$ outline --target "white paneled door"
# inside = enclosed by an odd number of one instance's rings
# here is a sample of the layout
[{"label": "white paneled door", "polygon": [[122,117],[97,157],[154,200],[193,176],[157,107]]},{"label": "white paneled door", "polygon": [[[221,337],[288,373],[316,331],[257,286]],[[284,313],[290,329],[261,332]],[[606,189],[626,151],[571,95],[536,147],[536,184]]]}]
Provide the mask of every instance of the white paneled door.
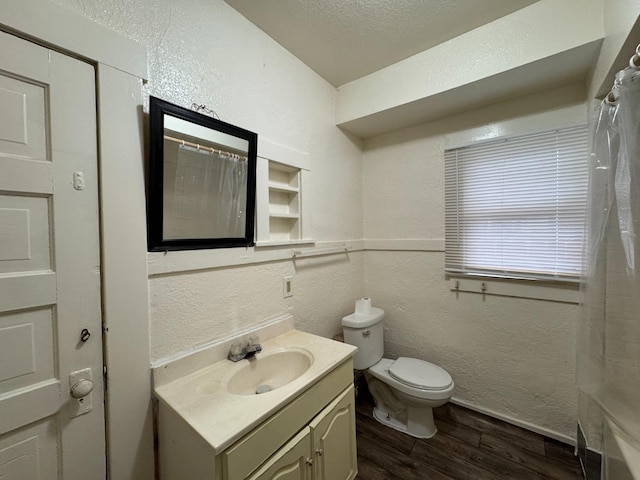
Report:
[{"label": "white paneled door", "polygon": [[100,284],[100,261],[98,215],[95,77],[92,66],[0,31],[0,480],[61,479],[70,480],[105,479],[105,451]]}]

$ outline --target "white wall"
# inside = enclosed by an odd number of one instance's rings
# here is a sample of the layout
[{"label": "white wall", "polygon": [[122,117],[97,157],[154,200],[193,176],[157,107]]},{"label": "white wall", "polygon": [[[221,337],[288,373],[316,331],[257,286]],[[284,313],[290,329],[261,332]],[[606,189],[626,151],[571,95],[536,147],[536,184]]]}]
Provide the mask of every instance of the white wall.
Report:
[{"label": "white wall", "polygon": [[[375,138],[366,143],[363,172],[361,143],[335,128],[335,90],[221,0],[53,0],[148,47],[149,79],[145,92],[185,106],[197,101],[215,109],[222,119],[254,131],[270,140],[311,154],[314,236],[321,241],[352,239],[435,239],[437,244],[443,236],[443,187],[442,151],[446,134],[491,123],[508,131],[547,120],[567,124],[585,116],[581,100],[568,91],[522,99]],[[292,264],[291,260],[154,275],[150,279],[150,361],[188,349],[285,310],[292,310],[301,329],[329,336],[339,329],[339,319],[353,308],[353,299],[366,293],[388,312],[388,351],[393,354],[408,354],[438,362],[450,371],[458,384],[456,398],[559,435],[572,436],[575,423],[574,357],[576,306],[567,304],[468,294],[453,295],[444,284],[442,252],[408,252],[380,251],[302,260]],[[294,274],[294,298],[282,299],[281,276]],[[634,13],[639,9],[637,0],[625,0]],[[612,25],[626,24],[630,22],[611,19]],[[611,60],[600,58],[605,70]]]},{"label": "white wall", "polygon": [[365,291],[386,313],[386,351],[391,356],[415,356],[440,364],[450,372],[456,383],[455,398],[464,403],[566,439],[574,437],[576,419],[575,358],[576,323],[579,311],[578,305],[529,299],[451,292],[444,275],[444,251],[393,251],[399,239],[442,239],[444,235],[444,150],[447,137],[478,139],[585,123],[584,85],[574,85],[544,93],[522,98],[367,140],[364,149],[364,239],[388,239],[389,251],[367,251],[365,258]]},{"label": "white wall", "polygon": [[[510,14],[366,76],[340,86],[337,113],[337,123],[342,123],[406,104],[491,77],[500,85],[500,74],[521,66],[597,40],[602,32],[601,2],[597,0],[541,0]],[[504,89],[508,89],[510,85],[503,85]],[[576,11],[582,12],[576,17]]]},{"label": "white wall", "polygon": [[[210,0],[165,2],[158,0],[132,1],[92,1],[56,0],[61,4],[145,45],[149,53],[149,81],[145,88],[147,93],[187,107],[196,102],[214,109],[223,120],[253,131],[275,142],[310,154],[313,231],[316,241],[362,239],[361,153],[359,141],[348,137],[335,127],[334,113],[335,89],[319,77],[269,37],[222,1]],[[329,336],[340,330],[340,318],[349,312],[354,298],[361,296],[363,280],[362,253],[356,253],[346,257],[298,261],[296,269],[290,260],[253,265],[156,275],[149,279],[151,361],[189,349],[288,310],[296,316],[299,328]],[[282,278],[294,274],[294,297],[284,300],[282,294]],[[181,252],[170,252],[168,256],[179,257]]]},{"label": "white wall", "polygon": [[640,13],[640,0],[603,0],[603,8],[605,36],[597,63],[594,67],[589,83],[589,97],[603,97],[611,88],[614,74],[619,70],[626,67],[627,63],[640,39],[638,35],[638,20]]},{"label": "white wall", "polygon": [[[359,142],[336,129],[333,115],[335,90],[222,1],[90,1],[56,0],[58,4],[143,44],[148,51],[149,71],[145,92],[188,107],[192,102],[205,103],[224,119],[283,145],[310,153],[312,182],[310,192],[315,239],[322,241],[362,239],[361,150]],[[329,336],[339,330],[340,318],[351,310],[353,299],[363,295],[363,253],[345,255],[302,260],[294,263],[290,260],[188,272],[174,267],[174,273],[154,275],[148,280],[150,303],[147,310],[145,292],[142,312],[130,304],[142,301],[138,283],[119,268],[132,259],[124,257],[106,259],[109,280],[121,294],[132,282],[135,286],[120,296],[119,307],[109,311],[109,343],[116,345],[108,353],[110,387],[109,450],[110,479],[153,479],[153,467],[149,384],[150,378],[149,363],[166,355],[175,354],[287,310],[296,315],[298,328]],[[139,143],[132,140],[128,123],[115,122],[102,126],[111,133],[126,129],[118,138],[128,138],[128,143],[107,145],[110,174],[121,174],[103,188],[110,198],[125,189],[117,200],[104,206],[122,228],[108,230],[109,237],[127,235],[127,244],[144,245],[143,195],[144,187],[140,173]],[[138,111],[140,83],[133,78],[127,85],[112,79],[127,75],[100,75],[100,92],[120,92],[118,105],[101,105],[101,110],[119,109],[123,117],[145,124],[142,112]],[[286,301],[282,298],[282,274],[294,275],[294,296]],[[169,253],[172,265],[191,264],[180,252]],[[244,256],[244,249],[230,249],[222,253],[228,260]],[[37,26],[43,23],[35,4],[32,13],[23,18],[38,18]],[[56,28],[72,32],[79,31],[58,21]],[[120,203],[129,201],[140,202],[120,208]],[[136,213],[119,221],[124,212]],[[127,92],[133,83],[139,92]],[[48,29],[44,41],[51,40]],[[118,115],[105,115],[110,120]],[[128,295],[136,295],[135,302]]]},{"label": "white wall", "polygon": [[602,0],[541,0],[505,16],[366,76],[339,86],[336,110],[336,121],[342,128],[366,138],[437,119],[445,116],[523,96],[581,80],[589,71],[590,64],[596,56],[604,34]]},{"label": "white wall", "polygon": [[[197,346],[215,338],[220,338],[286,311],[293,313],[298,329],[330,337],[340,330],[340,318],[353,310],[354,299],[362,296],[363,267],[362,252],[357,254],[316,257],[297,260],[295,265],[289,260],[237,267],[227,267],[180,274],[153,277],[150,282],[151,351],[152,359],[156,360]],[[282,276],[293,275],[294,297],[283,299]]]}]

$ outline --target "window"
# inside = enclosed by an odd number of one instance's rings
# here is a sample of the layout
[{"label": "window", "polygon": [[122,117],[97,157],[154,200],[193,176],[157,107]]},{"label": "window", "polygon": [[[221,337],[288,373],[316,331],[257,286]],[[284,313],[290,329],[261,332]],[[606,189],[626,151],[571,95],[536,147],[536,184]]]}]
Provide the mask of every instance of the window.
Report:
[{"label": "window", "polygon": [[481,143],[445,151],[445,269],[446,273],[541,280],[578,281],[580,276],[583,233],[585,220],[588,174],[588,133],[586,125],[547,132]]}]

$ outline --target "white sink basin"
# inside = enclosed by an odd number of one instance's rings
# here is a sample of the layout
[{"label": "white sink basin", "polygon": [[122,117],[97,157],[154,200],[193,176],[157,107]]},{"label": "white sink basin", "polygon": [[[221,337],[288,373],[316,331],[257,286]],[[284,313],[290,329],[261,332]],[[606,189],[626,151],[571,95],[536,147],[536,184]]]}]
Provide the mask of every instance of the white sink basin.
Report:
[{"label": "white sink basin", "polygon": [[227,392],[238,395],[254,395],[258,393],[266,393],[288,384],[303,375],[313,363],[313,356],[309,351],[299,348],[285,348],[266,352],[262,352],[247,360],[241,360],[239,369],[231,375],[226,385]]}]

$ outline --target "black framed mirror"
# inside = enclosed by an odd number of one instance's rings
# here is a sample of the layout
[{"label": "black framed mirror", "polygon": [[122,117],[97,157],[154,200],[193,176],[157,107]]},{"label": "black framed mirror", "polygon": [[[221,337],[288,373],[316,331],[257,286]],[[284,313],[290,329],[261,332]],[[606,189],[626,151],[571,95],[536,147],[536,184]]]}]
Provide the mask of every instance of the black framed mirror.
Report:
[{"label": "black framed mirror", "polygon": [[254,230],[257,134],[185,108],[177,106],[155,97],[150,97],[150,147],[147,221],[148,233],[148,251],[155,251],[254,246]]}]

